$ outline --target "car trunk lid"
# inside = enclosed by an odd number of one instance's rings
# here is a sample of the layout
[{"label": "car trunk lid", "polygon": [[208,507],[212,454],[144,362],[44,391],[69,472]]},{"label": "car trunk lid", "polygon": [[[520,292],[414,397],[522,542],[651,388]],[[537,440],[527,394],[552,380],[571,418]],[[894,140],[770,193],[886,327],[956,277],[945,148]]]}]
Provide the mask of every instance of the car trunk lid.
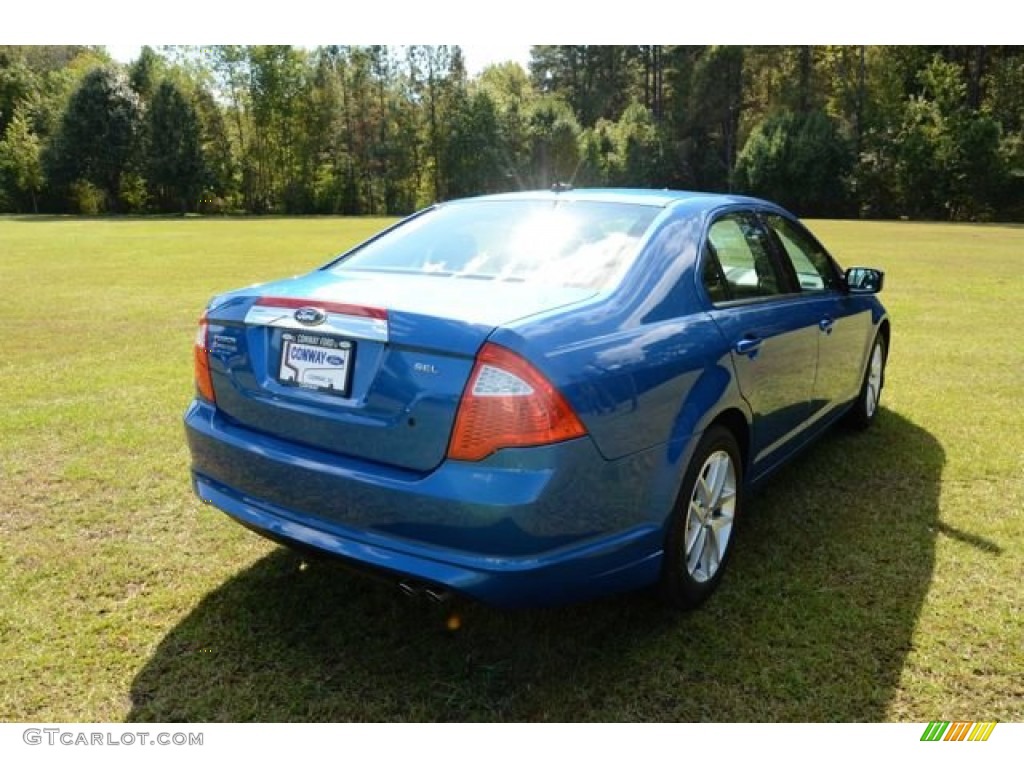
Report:
[{"label": "car trunk lid", "polygon": [[594,293],[587,289],[530,285],[524,283],[387,273],[319,273],[226,294],[208,313],[208,350],[217,406],[228,418],[251,429],[316,448],[417,471],[429,471],[444,459],[458,404],[479,348],[497,325],[584,300]]}]

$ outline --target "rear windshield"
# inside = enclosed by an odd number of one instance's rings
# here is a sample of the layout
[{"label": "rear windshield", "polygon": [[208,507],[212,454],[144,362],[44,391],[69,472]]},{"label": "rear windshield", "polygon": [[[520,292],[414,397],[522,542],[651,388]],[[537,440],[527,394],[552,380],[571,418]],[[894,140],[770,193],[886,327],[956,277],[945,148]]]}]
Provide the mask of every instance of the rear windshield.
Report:
[{"label": "rear windshield", "polygon": [[633,262],[640,239],[660,209],[644,205],[582,201],[519,201],[480,201],[449,204],[423,214],[361,248],[329,269],[335,272],[360,271],[396,272],[433,275],[442,278],[464,278],[524,282],[601,290],[611,284]]}]

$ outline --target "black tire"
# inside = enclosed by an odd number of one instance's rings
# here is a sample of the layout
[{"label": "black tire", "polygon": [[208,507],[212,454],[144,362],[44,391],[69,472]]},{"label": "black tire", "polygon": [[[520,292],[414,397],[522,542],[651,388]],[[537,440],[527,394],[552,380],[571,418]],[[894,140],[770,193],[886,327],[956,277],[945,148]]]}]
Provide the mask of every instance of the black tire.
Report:
[{"label": "black tire", "polygon": [[[669,605],[683,609],[692,609],[704,602],[718,586],[731,555],[736,523],[741,517],[743,497],[743,468],[739,446],[732,432],[721,426],[713,426],[702,436],[686,471],[668,532],[661,581],[662,597]],[[711,479],[713,497],[715,466],[725,473],[717,498],[708,499],[706,480]],[[728,457],[728,468],[723,462]]]},{"label": "black tire", "polygon": [[[865,430],[872,424],[876,417],[885,380],[885,367],[887,359],[887,345],[884,337],[880,332],[874,339],[858,397],[848,414],[847,423],[852,427],[859,430]],[[876,368],[876,353],[878,363]]]}]

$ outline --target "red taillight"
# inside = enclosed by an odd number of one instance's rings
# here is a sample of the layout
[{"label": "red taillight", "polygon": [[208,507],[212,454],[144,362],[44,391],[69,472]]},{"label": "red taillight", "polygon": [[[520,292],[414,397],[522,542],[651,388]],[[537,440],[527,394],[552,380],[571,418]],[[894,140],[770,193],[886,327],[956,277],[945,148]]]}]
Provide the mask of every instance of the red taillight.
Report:
[{"label": "red taillight", "polygon": [[205,311],[200,319],[194,346],[194,362],[195,382],[199,395],[211,402],[215,402],[215,398],[208,358],[208,325]]},{"label": "red taillight", "polygon": [[466,389],[460,403],[448,451],[448,458],[466,461],[479,461],[501,448],[545,445],[582,436],[587,432],[569,404],[542,374],[520,356],[498,345],[486,343],[479,352]]}]

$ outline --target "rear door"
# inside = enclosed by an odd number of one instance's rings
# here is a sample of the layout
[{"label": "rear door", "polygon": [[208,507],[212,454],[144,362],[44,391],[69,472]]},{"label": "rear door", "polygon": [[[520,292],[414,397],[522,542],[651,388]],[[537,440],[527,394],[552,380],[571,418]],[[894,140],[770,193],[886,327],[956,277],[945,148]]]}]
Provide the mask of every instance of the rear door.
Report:
[{"label": "rear door", "polygon": [[809,416],[818,360],[818,316],[816,308],[802,305],[790,274],[779,261],[769,234],[752,211],[731,211],[719,216],[710,224],[703,248],[702,281],[712,305],[710,313],[727,340],[739,387],[753,413],[752,438],[752,457],[755,464],[766,459],[800,431]]}]

